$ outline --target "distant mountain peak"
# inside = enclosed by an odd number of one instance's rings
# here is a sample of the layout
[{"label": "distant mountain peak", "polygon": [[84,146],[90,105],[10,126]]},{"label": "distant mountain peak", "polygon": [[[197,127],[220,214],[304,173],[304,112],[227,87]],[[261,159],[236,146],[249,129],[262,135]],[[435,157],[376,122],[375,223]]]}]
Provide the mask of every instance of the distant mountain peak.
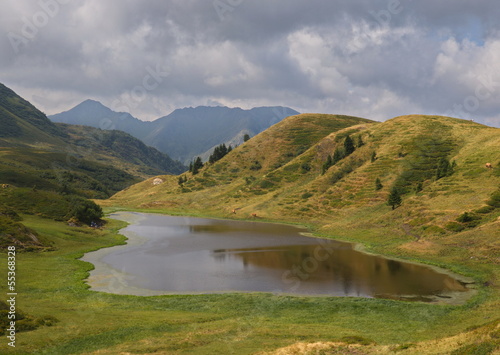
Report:
[{"label": "distant mountain peak", "polygon": [[86,99],[88,100],[85,100],[81,103],[78,105],[97,105],[107,107],[105,106],[100,102],[96,100],[90,99]]}]

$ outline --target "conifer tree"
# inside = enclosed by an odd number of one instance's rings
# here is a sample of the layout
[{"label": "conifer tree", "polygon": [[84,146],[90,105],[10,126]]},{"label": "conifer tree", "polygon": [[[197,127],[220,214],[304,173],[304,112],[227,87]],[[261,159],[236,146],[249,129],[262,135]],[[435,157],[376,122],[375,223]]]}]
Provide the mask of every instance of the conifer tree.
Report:
[{"label": "conifer tree", "polygon": [[375,182],[375,190],[377,191],[382,189],[383,187],[382,182],[381,184],[380,178],[377,178]]},{"label": "conifer tree", "polygon": [[333,164],[332,156],[328,155],[326,162],[323,164],[322,169],[322,174],[324,174]]},{"label": "conifer tree", "polygon": [[204,166],[200,157],[197,157],[193,164],[192,165],[192,171],[191,171],[193,175],[194,175],[198,174],[199,170]]},{"label": "conifer tree", "polygon": [[355,151],[355,147],[353,141],[349,135],[348,134],[344,141],[345,156],[349,156],[351,154]]},{"label": "conifer tree", "polygon": [[388,200],[388,204],[391,206],[393,210],[401,205],[402,201],[401,195],[398,188],[394,187],[391,190]]}]

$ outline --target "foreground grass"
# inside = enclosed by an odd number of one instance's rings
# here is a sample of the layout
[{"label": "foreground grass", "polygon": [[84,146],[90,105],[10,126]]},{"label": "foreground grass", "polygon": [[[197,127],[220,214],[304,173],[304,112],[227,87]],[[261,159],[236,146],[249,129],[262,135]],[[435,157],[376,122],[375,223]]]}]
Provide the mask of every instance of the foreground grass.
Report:
[{"label": "foreground grass", "polygon": [[[0,345],[0,353],[42,353],[51,354],[106,353],[113,354],[123,352],[137,353],[250,354],[262,351],[268,351],[302,342],[307,343],[344,341],[370,344],[364,351],[382,349],[389,351],[410,349],[418,343],[451,336],[483,327],[493,327],[498,318],[493,290],[483,290],[469,303],[461,306],[435,305],[371,299],[343,298],[309,298],[255,294],[241,294],[143,297],[114,295],[89,291],[83,280],[92,266],[77,259],[87,251],[124,242],[123,237],[116,234],[116,230],[124,226],[123,222],[111,221],[105,231],[69,227],[63,224],[36,217],[25,217],[26,225],[51,239],[58,250],[46,252],[18,254],[18,308],[35,317],[53,316],[59,320],[55,325],[41,327],[33,331],[18,333],[16,348],[7,350],[7,340]],[[463,339],[455,341],[455,349],[473,344],[480,337],[474,337],[468,342]],[[480,342],[488,349],[493,349],[498,345],[489,334],[491,340]]]}]

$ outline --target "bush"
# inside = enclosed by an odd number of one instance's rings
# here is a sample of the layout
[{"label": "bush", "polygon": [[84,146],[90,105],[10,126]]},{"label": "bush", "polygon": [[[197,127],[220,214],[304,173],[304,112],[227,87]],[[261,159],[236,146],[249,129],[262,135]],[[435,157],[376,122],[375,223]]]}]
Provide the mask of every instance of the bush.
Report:
[{"label": "bush", "polygon": [[500,189],[493,193],[490,199],[487,203],[490,206],[496,208],[500,208]]},{"label": "bush", "polygon": [[67,217],[69,219],[73,217],[79,221],[86,224],[90,225],[92,222],[96,223],[100,221],[103,216],[103,212],[101,207],[96,204],[92,201],[77,197],[74,197],[70,202],[71,209]]},{"label": "bush", "polygon": [[262,180],[259,185],[260,187],[264,189],[267,189],[271,188],[275,186],[273,182],[269,180]]},{"label": "bush", "polygon": [[307,199],[313,196],[313,194],[309,192],[305,192],[307,193],[302,194],[301,198],[303,199]]},{"label": "bush", "polygon": [[455,219],[459,222],[464,223],[471,222],[478,219],[478,217],[473,214],[468,212],[465,212]]},{"label": "bush", "polygon": [[262,167],[260,163],[261,162],[256,161],[255,160],[249,168],[250,170],[257,171],[261,169],[262,169]]},{"label": "bush", "polygon": [[483,206],[475,211],[475,213],[483,214],[487,214],[495,210],[495,207],[491,206]]},{"label": "bush", "polygon": [[355,344],[366,345],[370,345],[376,343],[373,340],[359,336],[345,336],[341,338],[341,341],[346,343],[349,344]]},{"label": "bush", "polygon": [[311,166],[307,163],[303,163],[301,166],[301,173],[305,174],[306,173],[310,171],[311,170]]},{"label": "bush", "polygon": [[446,224],[445,228],[450,231],[455,232],[460,232],[464,230],[465,228],[461,223],[453,222],[448,222],[450,223]]}]

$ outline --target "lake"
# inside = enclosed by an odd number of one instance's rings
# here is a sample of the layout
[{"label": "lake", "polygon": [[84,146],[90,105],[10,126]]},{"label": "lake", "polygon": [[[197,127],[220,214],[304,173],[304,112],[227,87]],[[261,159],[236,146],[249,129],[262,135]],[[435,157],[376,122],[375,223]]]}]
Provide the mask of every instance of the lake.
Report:
[{"label": "lake", "polygon": [[400,299],[425,301],[448,300],[462,300],[470,295],[466,284],[447,273],[428,266],[394,260],[358,251],[353,244],[302,235],[308,230],[290,225],[256,222],[248,222],[125,212],[111,214],[110,218],[126,221],[131,224],[119,232],[128,238],[127,245],[115,246],[86,254],[82,259],[96,265],[87,281],[93,290],[122,294],[145,295],[185,294],[240,292],[265,292],[283,294],[344,297],[349,296]]}]

